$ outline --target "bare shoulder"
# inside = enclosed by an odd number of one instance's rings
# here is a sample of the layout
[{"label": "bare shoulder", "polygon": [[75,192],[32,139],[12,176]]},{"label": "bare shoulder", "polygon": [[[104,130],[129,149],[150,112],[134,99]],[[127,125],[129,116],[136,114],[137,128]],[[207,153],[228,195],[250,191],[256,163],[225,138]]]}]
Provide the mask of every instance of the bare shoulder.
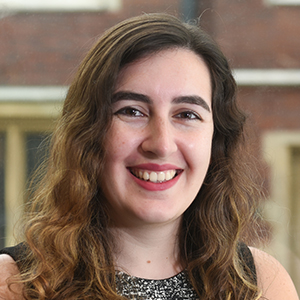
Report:
[{"label": "bare shoulder", "polygon": [[255,248],[250,248],[253,255],[256,268],[257,272],[258,285],[262,292],[262,299],[279,300],[285,299],[294,300],[299,300],[295,287],[288,273],[283,267],[275,258],[263,251]]},{"label": "bare shoulder", "polygon": [[11,276],[16,275],[18,275],[19,271],[17,266],[15,262],[9,255],[3,254],[1,255],[0,256],[0,299],[13,300],[21,300],[23,299],[22,294],[22,285],[20,284],[13,284],[11,285],[11,289],[8,288],[8,280]]}]

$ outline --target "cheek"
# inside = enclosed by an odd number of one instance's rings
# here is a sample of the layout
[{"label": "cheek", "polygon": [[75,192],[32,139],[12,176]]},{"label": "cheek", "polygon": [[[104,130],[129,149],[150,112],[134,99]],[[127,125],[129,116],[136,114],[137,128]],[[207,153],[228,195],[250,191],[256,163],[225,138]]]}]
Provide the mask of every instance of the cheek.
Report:
[{"label": "cheek", "polygon": [[107,154],[106,158],[107,162],[112,162],[117,160],[117,161],[121,159],[123,154],[124,154],[124,149],[125,151],[127,147],[126,143],[126,140],[123,140],[124,136],[123,136],[119,134],[112,134],[114,135],[109,135],[109,140],[107,143],[107,148],[106,146],[107,152]]},{"label": "cheek", "polygon": [[182,146],[184,150],[186,157],[191,168],[197,168],[200,166],[203,171],[203,167],[208,167],[211,158],[212,138],[212,134],[208,134],[204,136],[197,136],[186,141]]},{"label": "cheek", "polygon": [[211,148],[213,133],[213,131],[211,130],[204,132],[198,132],[189,136],[185,136],[185,143],[188,149],[189,148],[191,150],[195,150],[196,152],[197,149],[201,151],[202,152],[203,151],[210,150]]},{"label": "cheek", "polygon": [[135,133],[128,130],[127,130],[125,126],[121,126],[121,124],[113,124],[107,136],[108,136],[107,144],[106,148],[107,152],[107,156],[106,158],[108,162],[116,162],[122,160],[124,160],[129,154],[131,152],[137,147],[137,140],[136,135]]}]

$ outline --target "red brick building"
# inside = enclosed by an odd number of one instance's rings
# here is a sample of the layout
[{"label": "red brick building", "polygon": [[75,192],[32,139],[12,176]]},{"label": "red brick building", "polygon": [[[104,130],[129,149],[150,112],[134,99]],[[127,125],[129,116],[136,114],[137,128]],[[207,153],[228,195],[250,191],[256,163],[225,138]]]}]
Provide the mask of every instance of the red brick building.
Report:
[{"label": "red brick building", "polygon": [[268,188],[268,199],[264,212],[273,225],[273,238],[269,249],[284,265],[291,273],[300,292],[300,98],[300,0],[230,0],[226,1],[216,0],[148,0],[78,0],[69,5],[68,1],[0,0],[0,244],[10,243],[13,225],[20,212],[27,179],[39,157],[36,154],[36,148],[45,134],[51,131],[59,111],[66,88],[72,78],[74,70],[86,52],[104,30],[125,18],[143,13],[158,12],[166,12],[184,18],[194,18],[200,16],[202,26],[217,40],[233,67],[239,87],[238,99],[249,114],[249,120],[252,126],[251,142],[256,155],[264,161],[263,170],[266,180],[263,184]]}]

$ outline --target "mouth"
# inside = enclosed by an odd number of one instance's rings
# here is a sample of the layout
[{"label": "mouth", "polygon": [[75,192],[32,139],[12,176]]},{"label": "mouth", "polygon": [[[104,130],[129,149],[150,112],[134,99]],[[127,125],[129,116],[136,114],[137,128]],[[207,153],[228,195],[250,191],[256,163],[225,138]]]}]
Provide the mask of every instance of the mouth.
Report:
[{"label": "mouth", "polygon": [[169,170],[156,172],[137,169],[130,169],[131,174],[135,176],[137,178],[144,181],[149,181],[153,183],[161,183],[169,181],[173,179],[177,176],[183,171],[179,169],[178,170],[176,169]]}]

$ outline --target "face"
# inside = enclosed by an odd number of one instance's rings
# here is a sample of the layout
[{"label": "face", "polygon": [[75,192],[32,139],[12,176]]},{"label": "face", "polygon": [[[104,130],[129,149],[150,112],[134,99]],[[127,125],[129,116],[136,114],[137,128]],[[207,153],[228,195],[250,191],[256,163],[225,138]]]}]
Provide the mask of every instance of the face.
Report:
[{"label": "face", "polygon": [[211,104],[211,87],[209,70],[201,58],[189,50],[183,49],[174,49],[160,52],[127,65],[120,72],[113,98],[113,119],[111,127],[107,135],[106,145],[107,157],[103,179],[100,183],[107,200],[110,214],[116,225],[125,226],[178,222],[184,212],[193,201],[202,184],[210,162],[211,148],[213,132],[213,122]]}]

